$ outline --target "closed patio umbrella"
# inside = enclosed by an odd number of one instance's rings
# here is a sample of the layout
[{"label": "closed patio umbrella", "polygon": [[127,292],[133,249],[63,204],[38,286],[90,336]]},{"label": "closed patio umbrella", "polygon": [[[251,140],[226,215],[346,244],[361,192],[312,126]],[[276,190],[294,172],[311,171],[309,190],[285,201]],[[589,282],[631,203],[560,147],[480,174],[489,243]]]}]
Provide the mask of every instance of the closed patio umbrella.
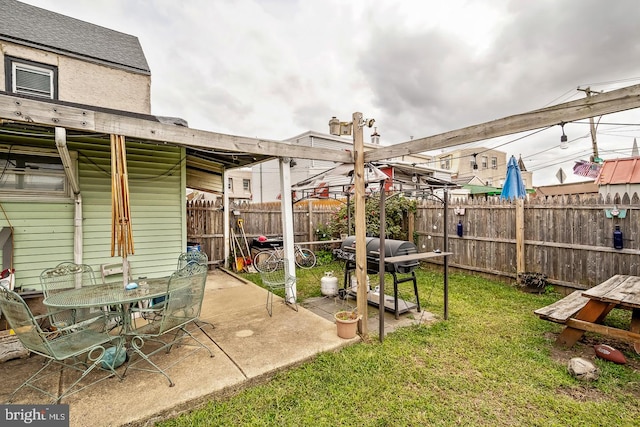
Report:
[{"label": "closed patio umbrella", "polygon": [[500,196],[501,199],[511,199],[524,198],[526,195],[526,190],[522,178],[520,169],[514,156],[512,155],[508,162],[507,167],[506,177]]},{"label": "closed patio umbrella", "polygon": [[134,253],[134,245],[131,224],[131,219],[129,201],[128,173],[127,171],[125,141],[124,136],[116,135],[111,135],[111,155],[112,191],[112,221],[111,244],[111,257],[115,256],[116,253],[123,258],[123,284],[127,285],[129,274],[128,269],[127,256]]}]

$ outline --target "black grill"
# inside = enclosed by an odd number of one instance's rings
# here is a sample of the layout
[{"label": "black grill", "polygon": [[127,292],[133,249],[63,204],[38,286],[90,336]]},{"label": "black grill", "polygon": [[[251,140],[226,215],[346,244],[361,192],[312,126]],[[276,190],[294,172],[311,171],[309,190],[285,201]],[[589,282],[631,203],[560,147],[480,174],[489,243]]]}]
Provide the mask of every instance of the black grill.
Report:
[{"label": "black grill", "polygon": [[[385,239],[385,258],[418,253],[417,248],[412,242],[399,240]],[[367,269],[369,273],[374,274],[378,273],[379,267],[380,239],[371,237],[366,237],[366,247]],[[389,263],[385,263],[385,271],[389,273],[409,274],[419,265],[419,261],[404,261],[406,262]],[[337,257],[350,261],[354,261],[355,257],[355,236],[350,236],[343,240],[340,248],[336,253]]]},{"label": "black grill", "polygon": [[[413,284],[417,307],[417,311],[420,312],[420,304],[418,294],[417,283],[414,269],[419,266],[419,261],[390,262],[385,262],[385,272],[392,274],[394,282],[394,289],[395,309],[396,319],[398,316],[398,283],[412,282]],[[345,260],[344,287],[343,296],[348,288],[348,282],[351,271],[355,271],[355,236],[349,236],[343,240],[340,248],[333,251],[337,257]],[[413,254],[418,253],[417,247],[412,242],[399,240],[385,239],[385,245],[384,249],[385,259],[397,256]],[[380,239],[371,237],[365,237],[366,247],[367,269],[367,274],[379,274],[379,266]],[[399,278],[398,274],[404,276]]]}]

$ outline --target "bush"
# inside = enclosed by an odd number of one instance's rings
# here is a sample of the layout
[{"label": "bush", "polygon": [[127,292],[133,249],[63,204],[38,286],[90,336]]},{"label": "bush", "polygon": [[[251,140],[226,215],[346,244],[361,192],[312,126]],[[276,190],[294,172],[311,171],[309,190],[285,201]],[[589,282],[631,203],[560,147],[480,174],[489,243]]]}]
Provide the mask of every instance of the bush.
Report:
[{"label": "bush", "polygon": [[[408,228],[406,222],[409,214],[416,212],[416,201],[408,199],[401,194],[387,196],[385,203],[385,214],[386,212],[385,236],[391,239],[408,240],[407,229]],[[366,236],[377,237],[380,235],[379,207],[380,203],[380,194],[376,193],[367,197],[365,204],[366,219],[367,227]],[[347,229],[348,221],[348,217],[347,213],[349,208],[352,214],[352,231],[353,229],[353,215],[355,211],[355,205],[352,199],[348,207],[345,203],[334,215],[326,230],[333,237],[338,237],[342,234],[352,234],[351,230]]]}]

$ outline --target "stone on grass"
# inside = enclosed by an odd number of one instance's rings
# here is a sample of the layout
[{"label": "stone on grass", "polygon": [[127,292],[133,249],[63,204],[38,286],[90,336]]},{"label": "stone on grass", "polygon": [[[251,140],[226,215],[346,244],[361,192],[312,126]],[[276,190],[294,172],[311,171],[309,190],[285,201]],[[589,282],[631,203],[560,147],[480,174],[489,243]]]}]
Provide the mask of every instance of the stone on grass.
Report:
[{"label": "stone on grass", "polygon": [[599,375],[599,369],[590,361],[586,359],[580,357],[576,357],[569,360],[567,368],[570,375],[577,379],[584,381],[594,381],[598,379]]}]

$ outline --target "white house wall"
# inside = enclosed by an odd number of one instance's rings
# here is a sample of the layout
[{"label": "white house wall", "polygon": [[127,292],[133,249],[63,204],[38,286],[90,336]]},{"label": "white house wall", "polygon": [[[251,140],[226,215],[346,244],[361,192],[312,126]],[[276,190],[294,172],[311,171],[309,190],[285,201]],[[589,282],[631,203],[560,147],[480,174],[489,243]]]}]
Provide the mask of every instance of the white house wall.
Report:
[{"label": "white house wall", "polygon": [[77,59],[71,57],[34,49],[8,42],[0,42],[0,87],[4,91],[5,85],[4,55],[6,55],[58,67],[58,99],[88,105],[98,105],[102,107],[145,114],[150,114],[151,110],[150,92],[151,88],[151,79],[150,75],[131,72]]}]

